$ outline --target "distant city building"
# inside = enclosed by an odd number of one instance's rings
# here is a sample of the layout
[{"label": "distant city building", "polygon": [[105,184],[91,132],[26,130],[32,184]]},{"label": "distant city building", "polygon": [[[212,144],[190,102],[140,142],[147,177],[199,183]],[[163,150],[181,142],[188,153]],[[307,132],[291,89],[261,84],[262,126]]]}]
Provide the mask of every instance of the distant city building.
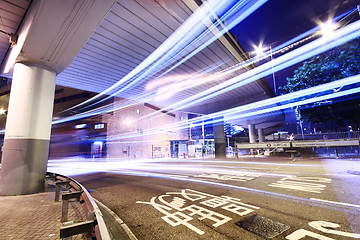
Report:
[{"label": "distant city building", "polygon": [[[171,141],[175,141],[188,140],[188,128],[180,129],[176,127],[177,123],[183,122],[187,122],[187,114],[178,112],[174,113],[173,112],[159,111],[160,109],[153,105],[145,103],[140,103],[123,109],[117,110],[110,114],[103,114],[103,121],[107,123],[107,153],[110,158],[125,158],[129,159],[140,158],[152,158],[171,157]],[[115,99],[114,104],[115,104],[123,99]],[[172,128],[168,126],[174,126]]]}]

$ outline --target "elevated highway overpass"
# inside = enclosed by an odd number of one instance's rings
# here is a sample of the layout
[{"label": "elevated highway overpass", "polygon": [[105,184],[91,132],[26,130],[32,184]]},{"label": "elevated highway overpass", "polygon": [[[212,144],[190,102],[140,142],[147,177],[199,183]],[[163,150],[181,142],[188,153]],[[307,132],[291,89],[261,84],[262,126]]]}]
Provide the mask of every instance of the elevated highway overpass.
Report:
[{"label": "elevated highway overpass", "polygon": [[[199,114],[206,114],[216,112],[273,96],[273,92],[264,79],[259,79],[243,86],[209,98],[199,98],[194,101],[187,100],[194,96],[204,96],[221,88],[221,84],[254,67],[250,66],[229,71],[228,70],[240,63],[248,60],[248,56],[235,39],[219,16],[229,9],[230,5],[213,1],[203,4],[199,1],[188,0],[176,1],[143,1],[133,0],[119,1],[111,0],[75,1],[16,0],[1,2],[2,31],[0,55],[2,59],[1,75],[13,79],[8,112],[2,163],[1,186],[2,194],[24,194],[39,191],[41,181],[46,171],[46,167],[50,135],[55,84],[78,89],[124,98],[131,102],[147,102],[163,108],[173,108]],[[237,6],[237,13],[244,18],[254,10],[262,5],[264,1],[256,2]],[[267,126],[277,125],[283,121],[283,114],[279,111]],[[232,122],[245,125],[256,123],[238,122],[232,117]],[[88,104],[98,101],[96,96]],[[7,43],[11,35],[11,44]],[[255,121],[264,122],[261,118]]]}]

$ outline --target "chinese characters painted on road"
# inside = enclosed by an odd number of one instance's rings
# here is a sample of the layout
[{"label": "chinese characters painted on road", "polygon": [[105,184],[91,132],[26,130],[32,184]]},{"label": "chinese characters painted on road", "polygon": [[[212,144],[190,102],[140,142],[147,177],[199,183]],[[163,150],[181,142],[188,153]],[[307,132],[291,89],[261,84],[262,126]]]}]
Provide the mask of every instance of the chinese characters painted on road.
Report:
[{"label": "chinese characters painted on road", "polygon": [[221,196],[221,197],[193,190],[189,189],[184,189],[179,192],[169,192],[158,197],[154,197],[148,202],[139,201],[136,203],[147,204],[152,206],[165,215],[161,218],[169,224],[174,227],[182,225],[201,235],[205,233],[204,231],[193,225],[192,221],[195,217],[201,221],[206,219],[211,221],[213,227],[218,227],[232,220],[232,218],[217,212],[215,210],[219,208],[240,216],[244,216],[260,208],[255,206],[244,203],[239,199],[227,196]]}]

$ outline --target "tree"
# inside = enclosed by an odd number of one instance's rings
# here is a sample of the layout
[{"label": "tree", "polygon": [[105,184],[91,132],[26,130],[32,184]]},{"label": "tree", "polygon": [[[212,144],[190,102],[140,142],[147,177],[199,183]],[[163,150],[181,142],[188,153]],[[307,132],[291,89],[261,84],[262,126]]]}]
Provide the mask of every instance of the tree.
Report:
[{"label": "tree", "polygon": [[[319,55],[313,57],[306,61],[294,71],[293,77],[287,78],[287,82],[284,86],[279,88],[286,93],[294,92],[300,90],[352,76],[360,73],[360,49],[359,47],[360,39],[356,39],[352,41]],[[324,102],[318,102],[311,104],[300,106],[301,120],[316,123],[321,123],[329,120],[334,121],[338,124],[344,123],[348,124],[351,123],[357,126],[360,121],[360,94],[355,96],[329,100]],[[343,88],[340,90],[344,90],[347,88]],[[333,90],[337,91],[338,89]]]}]

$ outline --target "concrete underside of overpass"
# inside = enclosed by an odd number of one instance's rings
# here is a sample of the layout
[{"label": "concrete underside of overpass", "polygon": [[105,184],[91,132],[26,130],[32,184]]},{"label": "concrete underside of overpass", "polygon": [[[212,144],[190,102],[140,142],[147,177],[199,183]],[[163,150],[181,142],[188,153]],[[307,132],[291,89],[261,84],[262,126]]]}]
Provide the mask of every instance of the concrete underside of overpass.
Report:
[{"label": "concrete underside of overpass", "polygon": [[[174,33],[187,23],[199,8],[200,2],[192,0],[173,0],[164,2],[151,0],[143,1],[130,0],[122,1],[107,0],[107,1],[64,2],[36,0],[27,5],[21,0],[17,0],[2,17],[11,19],[15,14],[24,17],[13,24],[7,31],[16,33],[20,37],[15,47],[3,50],[2,75],[12,77],[12,67],[15,62],[33,62],[57,72],[56,85],[100,93],[132,74],[144,62],[152,58],[159,48],[164,48],[167,39],[172,39]],[[223,28],[225,22],[210,30],[208,35],[185,52],[174,56],[172,61],[168,61],[154,70],[142,75],[129,78],[108,94],[118,91],[115,96],[129,99],[140,99],[151,104],[165,108],[194,95],[215,87],[244,72],[251,69],[251,66],[214,78],[213,76],[248,59],[247,55],[229,31],[165,75],[163,73],[185,57],[191,51],[200,47],[205,41],[214,36]],[[272,90],[263,78],[256,81],[182,109],[184,111],[202,114],[207,114],[235,107],[274,96]],[[196,24],[201,26],[198,32],[193,33],[188,42],[192,41],[211,26],[219,18],[212,16],[205,16]],[[161,93],[175,88],[179,90],[162,98]],[[276,120],[283,121],[282,113],[277,113]],[[239,119],[238,124],[245,126],[249,123]],[[142,96],[151,94],[148,98]],[[265,120],[255,120],[260,123]]]}]

